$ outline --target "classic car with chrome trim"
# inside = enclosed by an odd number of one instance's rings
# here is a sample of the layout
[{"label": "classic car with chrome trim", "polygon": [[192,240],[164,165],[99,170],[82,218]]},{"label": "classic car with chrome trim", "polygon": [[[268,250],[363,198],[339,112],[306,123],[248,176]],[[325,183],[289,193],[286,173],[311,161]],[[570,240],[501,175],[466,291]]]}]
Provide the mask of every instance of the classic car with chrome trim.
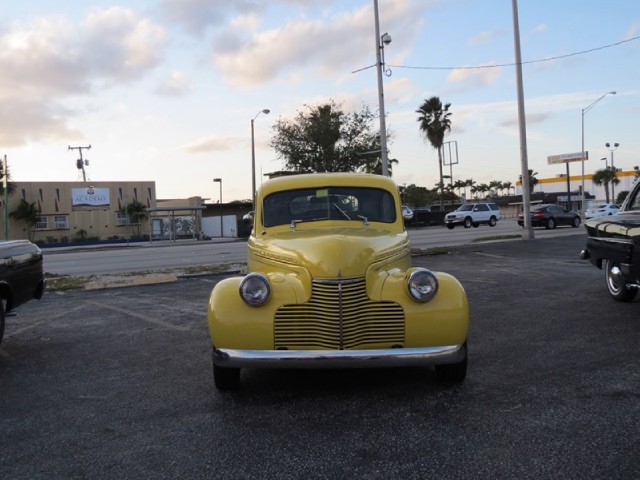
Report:
[{"label": "classic car with chrome trim", "polygon": [[587,259],[595,266],[604,270],[606,285],[611,296],[617,301],[632,301],[640,289],[640,178],[638,178],[618,213],[610,216],[602,216],[586,220],[585,225],[588,235],[586,248],[580,253],[580,258]]},{"label": "classic car with chrome trim", "polygon": [[4,335],[6,316],[14,314],[18,307],[33,299],[41,299],[45,288],[43,256],[39,247],[28,240],[0,241],[0,343]]},{"label": "classic car with chrome trim", "polygon": [[264,183],[258,190],[252,228],[248,242],[247,275],[222,279],[212,290],[208,306],[208,325],[213,348],[213,374],[216,387],[222,391],[239,387],[241,368],[316,368],[433,366],[439,379],[451,382],[463,382],[467,371],[468,302],[465,292],[458,280],[449,274],[412,266],[410,245],[397,186],[391,179],[377,175],[346,173],[285,175]]}]

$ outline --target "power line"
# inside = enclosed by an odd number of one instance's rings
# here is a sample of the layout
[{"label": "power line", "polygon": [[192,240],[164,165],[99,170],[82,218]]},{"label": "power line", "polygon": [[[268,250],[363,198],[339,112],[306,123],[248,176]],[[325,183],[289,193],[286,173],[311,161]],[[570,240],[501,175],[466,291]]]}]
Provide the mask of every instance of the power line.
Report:
[{"label": "power line", "polygon": [[[577,52],[534,60],[521,62],[522,65],[540,63],[582,55],[617,46],[640,39],[640,36],[636,36],[621,41]],[[388,65],[388,67],[410,69],[433,70],[480,69],[504,67],[508,67],[518,65],[515,63],[505,63],[503,64],[498,64],[474,66],[449,66],[429,67],[398,65]],[[367,67],[354,71],[356,72],[371,67]]]}]

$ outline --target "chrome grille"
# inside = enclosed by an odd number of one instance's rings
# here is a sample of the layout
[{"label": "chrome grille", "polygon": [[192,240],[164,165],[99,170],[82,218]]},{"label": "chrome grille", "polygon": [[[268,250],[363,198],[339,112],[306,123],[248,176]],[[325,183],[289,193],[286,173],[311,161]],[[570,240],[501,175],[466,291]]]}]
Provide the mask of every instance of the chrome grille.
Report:
[{"label": "chrome grille", "polygon": [[333,281],[314,281],[312,285],[312,294],[308,303],[300,304],[284,305],[277,310],[274,323],[275,349],[346,349],[387,348],[404,346],[404,312],[399,304],[392,302],[372,302],[366,294],[366,287],[364,279]]}]

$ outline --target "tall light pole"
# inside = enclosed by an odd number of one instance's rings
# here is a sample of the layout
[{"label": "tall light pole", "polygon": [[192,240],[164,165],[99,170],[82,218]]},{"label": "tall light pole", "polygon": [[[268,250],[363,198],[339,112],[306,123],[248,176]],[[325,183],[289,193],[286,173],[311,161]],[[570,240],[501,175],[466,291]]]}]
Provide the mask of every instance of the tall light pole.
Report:
[{"label": "tall light pole", "polygon": [[[614,151],[619,147],[619,143],[614,143],[612,147],[611,144],[607,142],[605,145],[610,151],[611,153],[611,161],[610,168],[614,175],[615,178],[616,175],[616,171],[614,163]],[[617,203],[615,200],[615,186],[613,180],[611,183],[611,199],[613,203]]]},{"label": "tall light pole", "polygon": [[220,236],[222,239],[223,235],[223,216],[222,195],[222,178],[214,178],[213,181],[215,183],[219,183],[220,191],[219,195],[220,211],[221,215],[220,216],[220,231],[221,229]]},{"label": "tall light pole", "polygon": [[584,122],[584,118],[587,113],[600,101],[607,95],[615,95],[617,91],[611,91],[602,95],[585,108],[581,109],[581,133],[582,139],[581,143],[582,165],[582,199],[580,213],[584,214],[586,204],[585,181],[584,183],[585,171],[584,167],[585,165],[585,145]]},{"label": "tall light pole", "polygon": [[381,163],[383,176],[389,176],[388,165],[387,134],[386,136],[386,120],[382,74],[384,62],[384,46],[390,44],[392,40],[390,35],[386,33],[380,36],[378,5],[378,1],[374,0],[374,14],[375,26],[376,48],[376,64],[379,104],[380,132]]},{"label": "tall light pole", "polygon": [[8,170],[7,157],[5,154],[2,160],[2,175],[3,197],[3,213],[4,235],[4,239],[7,240],[9,239],[8,214]]},{"label": "tall light pole", "polygon": [[263,109],[256,114],[251,120],[251,144],[252,166],[252,207],[255,211],[256,189],[255,164],[255,147],[254,126],[254,122],[257,117],[262,113],[266,115],[270,113],[270,109]]},{"label": "tall light pole", "polygon": [[514,45],[516,69],[517,91],[519,132],[521,161],[521,172],[523,197],[523,221],[524,219],[522,239],[530,239],[534,239],[534,232],[531,224],[530,211],[530,190],[526,136],[526,121],[524,103],[521,52],[517,0],[512,0],[512,12],[514,32]]}]

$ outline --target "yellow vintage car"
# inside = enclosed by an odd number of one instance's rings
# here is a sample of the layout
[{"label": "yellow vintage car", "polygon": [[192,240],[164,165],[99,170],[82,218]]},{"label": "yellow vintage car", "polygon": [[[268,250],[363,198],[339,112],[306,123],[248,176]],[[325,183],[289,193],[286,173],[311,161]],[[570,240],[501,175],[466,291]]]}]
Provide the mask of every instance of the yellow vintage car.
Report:
[{"label": "yellow vintage car", "polygon": [[435,366],[438,377],[449,382],[463,382],[467,371],[468,304],[464,289],[452,275],[412,266],[409,238],[404,225],[398,188],[392,180],[383,176],[351,173],[287,175],[264,183],[257,192],[254,222],[248,242],[247,275],[222,280],[213,287],[208,306],[208,323],[213,349],[213,371],[216,388],[231,391],[239,386],[241,368],[317,368]]}]

